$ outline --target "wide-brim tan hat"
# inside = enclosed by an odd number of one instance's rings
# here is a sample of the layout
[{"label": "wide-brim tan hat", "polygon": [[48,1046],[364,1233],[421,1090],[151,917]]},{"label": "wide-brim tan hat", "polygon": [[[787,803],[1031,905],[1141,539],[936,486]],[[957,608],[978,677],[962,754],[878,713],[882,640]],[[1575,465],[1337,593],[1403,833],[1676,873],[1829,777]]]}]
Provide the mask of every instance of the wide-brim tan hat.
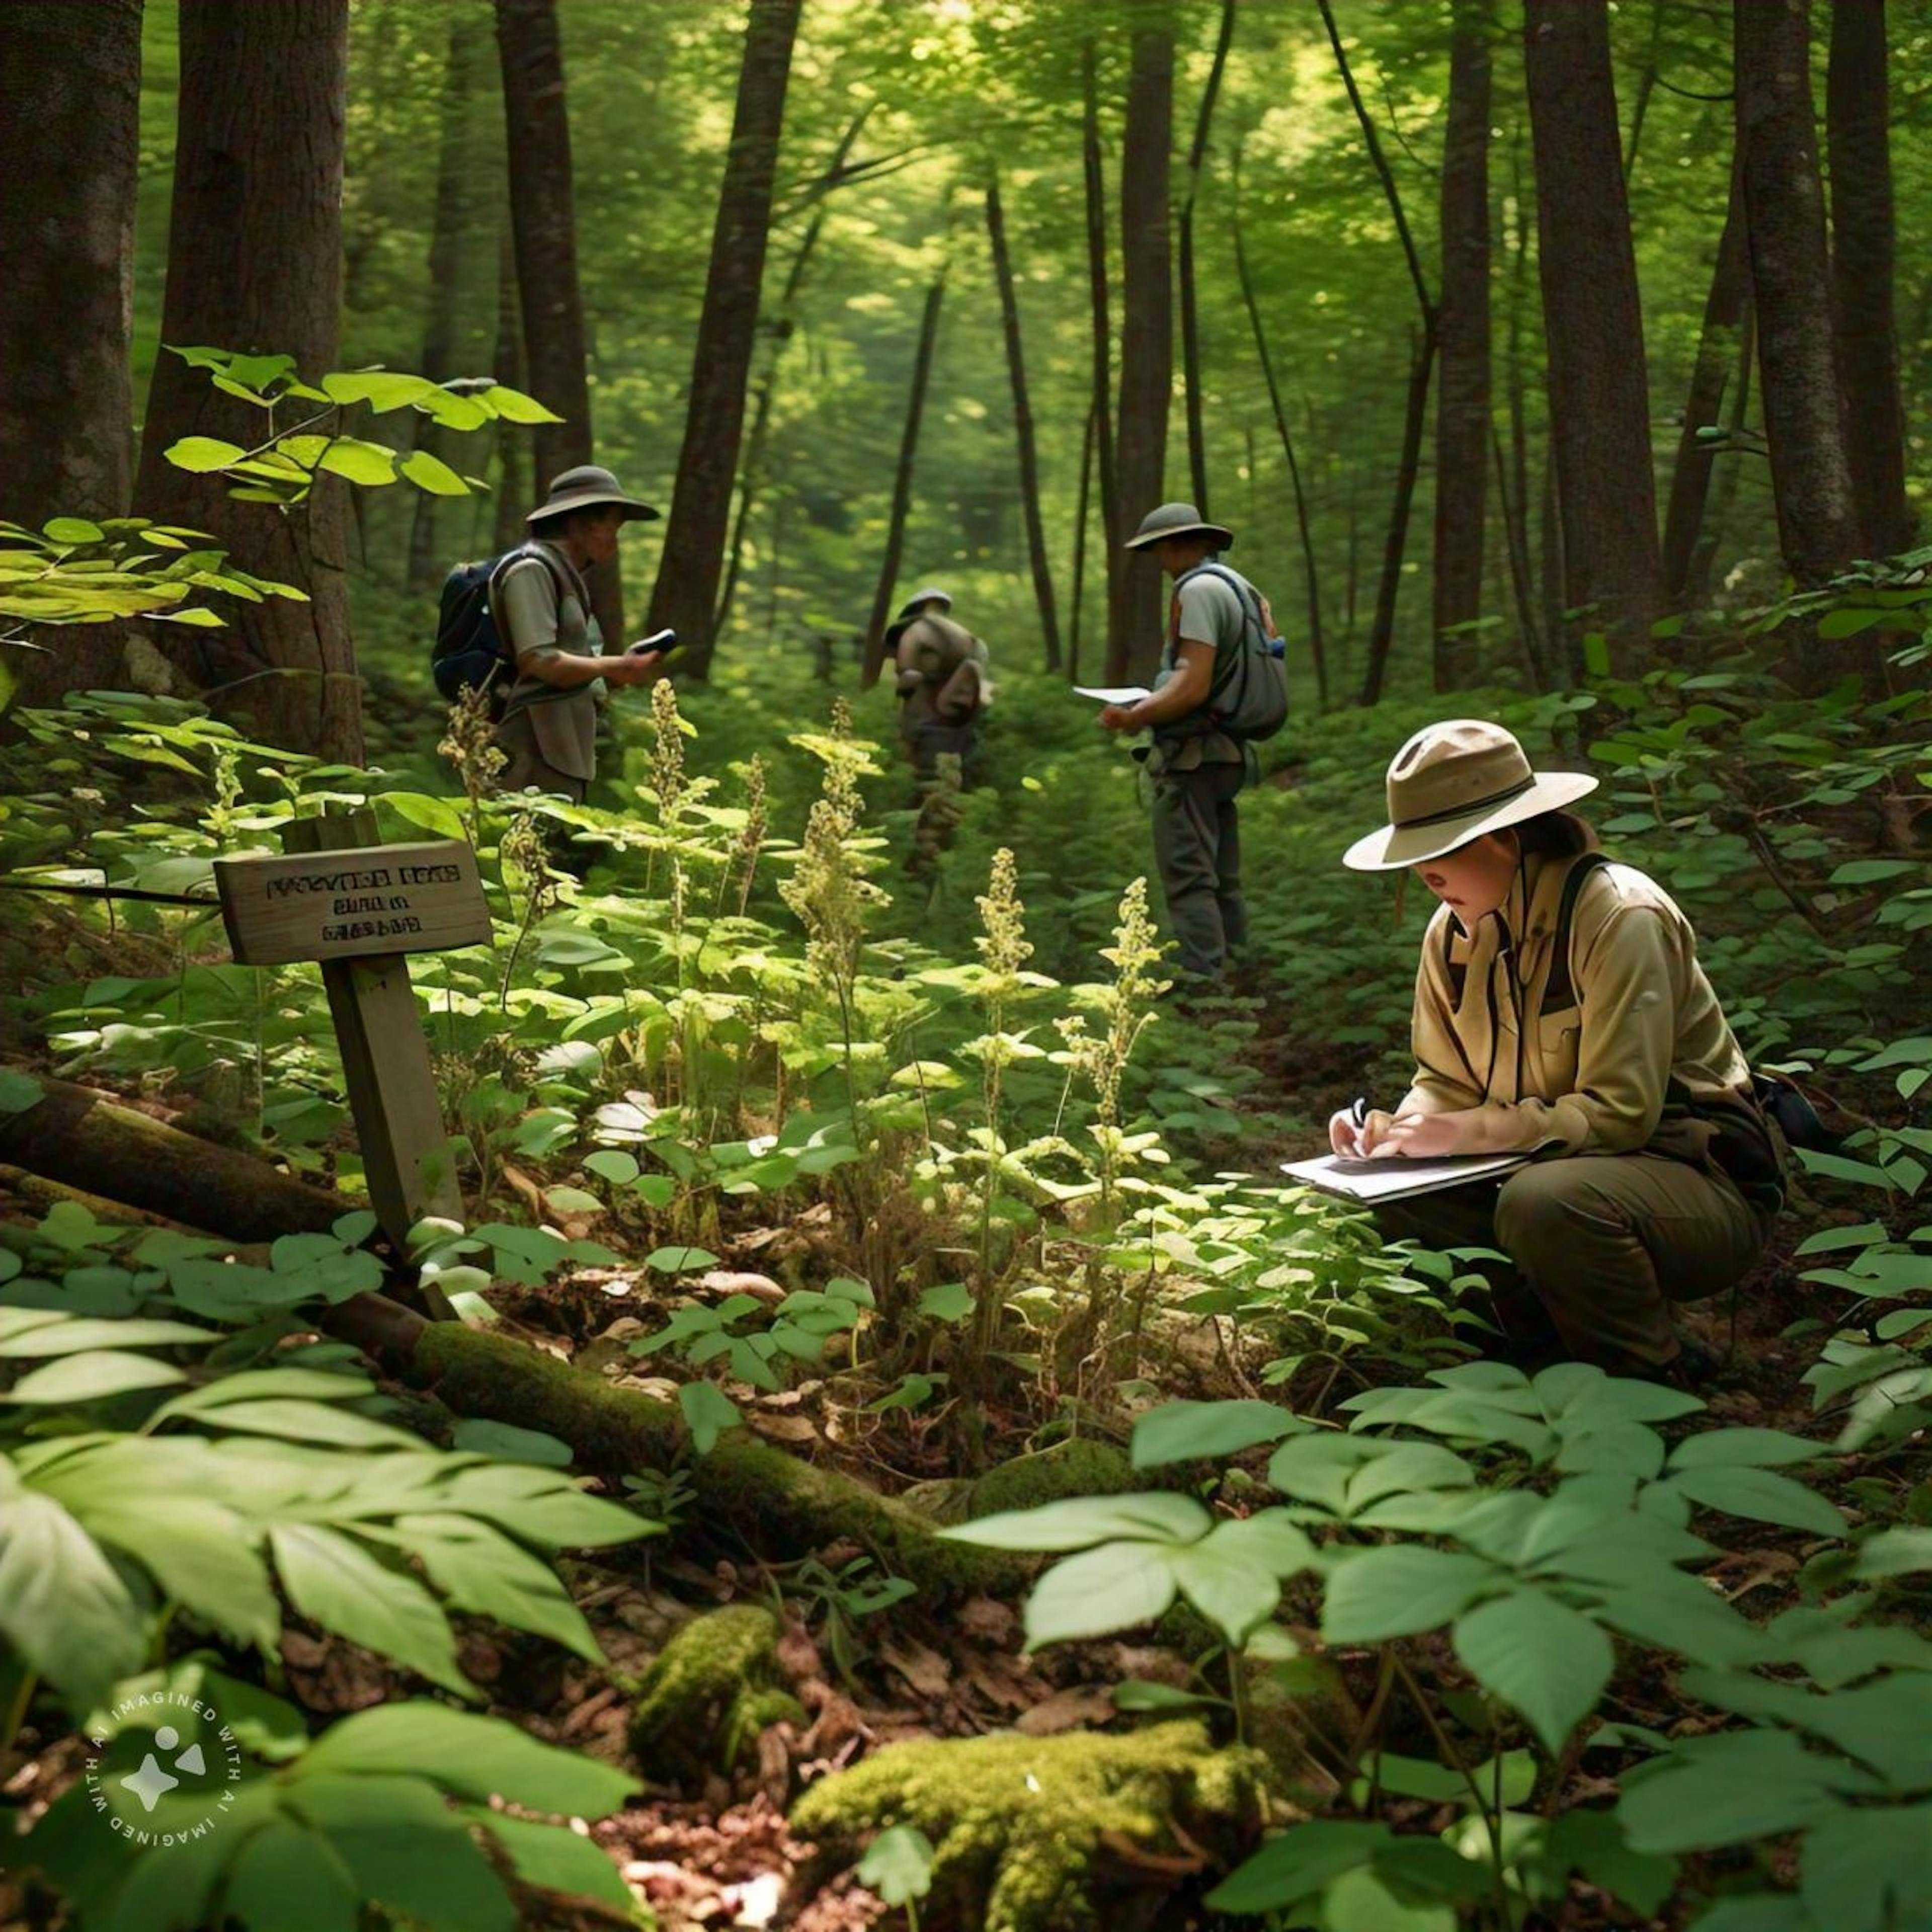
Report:
[{"label": "wide-brim tan hat", "polygon": [[1399,870],[1442,856],[1483,835],[1568,806],[1596,789],[1598,780],[1581,772],[1534,772],[1516,737],[1500,725],[1486,721],[1462,719],[1436,723],[1414,734],[1388,766],[1384,784],[1390,824],[1353,844],[1343,856],[1348,868],[1366,872]]},{"label": "wide-brim tan hat", "polygon": [[1123,547],[1131,550],[1144,548],[1166,539],[1199,536],[1208,538],[1219,548],[1230,548],[1234,540],[1233,533],[1227,527],[1205,520],[1196,506],[1183,501],[1161,505],[1145,514],[1135,534],[1126,541]]},{"label": "wide-brim tan hat", "polygon": [[954,602],[949,593],[935,586],[920,589],[904,602],[898,613],[899,620],[909,620],[921,614],[927,604],[937,604],[944,610],[949,610]]},{"label": "wide-brim tan hat", "polygon": [[547,500],[528,514],[526,523],[535,525],[578,509],[608,506],[620,508],[625,521],[657,519],[661,513],[654,507],[624,492],[612,471],[588,464],[567,470],[553,478]]}]

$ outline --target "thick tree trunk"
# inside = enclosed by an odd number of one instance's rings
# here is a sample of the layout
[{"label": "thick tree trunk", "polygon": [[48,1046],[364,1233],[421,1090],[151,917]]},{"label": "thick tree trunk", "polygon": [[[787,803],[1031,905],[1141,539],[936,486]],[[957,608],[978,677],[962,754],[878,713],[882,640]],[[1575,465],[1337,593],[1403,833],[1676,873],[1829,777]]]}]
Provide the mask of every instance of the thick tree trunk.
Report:
[{"label": "thick tree trunk", "polygon": [[[38,527],[56,514],[90,518],[124,514],[131,481],[130,310],[140,103],[142,0],[103,0],[85,9],[38,0],[14,0],[3,16],[11,46],[0,68],[0,261],[7,264],[8,289],[0,305],[0,518]],[[52,704],[70,690],[122,684],[121,626],[76,626],[36,628],[32,650],[0,647],[0,668],[14,677],[18,703]]]},{"label": "thick tree trunk", "polygon": [[1094,424],[1101,518],[1102,561],[1108,623],[1112,622],[1114,580],[1121,566],[1121,517],[1118,494],[1112,399],[1112,343],[1106,202],[1100,129],[1095,42],[1090,37],[1083,42],[1082,58],[1083,184],[1092,344],[1090,414]]},{"label": "thick tree trunk", "polygon": [[1011,388],[1022,504],[1035,600],[1041,628],[1044,669],[1055,673],[1060,668],[1062,653],[1053,582],[1043,526],[1034,417],[1024,367],[1020,316],[996,167],[989,177],[984,202],[990,250],[997,284]]},{"label": "thick tree trunk", "polygon": [[[424,331],[419,372],[440,382],[456,375],[462,265],[470,226],[474,160],[472,139],[478,58],[483,44],[465,19],[452,21],[440,109],[437,178],[428,256]],[[419,591],[434,589],[454,560],[442,554],[448,539],[439,540],[439,507],[443,500],[431,491],[416,492],[406,568],[408,587]],[[451,435],[427,416],[416,417],[416,446],[448,462],[452,453]]]},{"label": "thick tree trunk", "polygon": [[1627,675],[1640,668],[1646,655],[1647,627],[1664,607],[1641,313],[1622,170],[1605,0],[1525,0],[1526,64],[1534,154],[1540,275],[1548,352],[1550,411],[1556,448],[1568,604],[1607,634],[1612,669]]},{"label": "thick tree trunk", "polygon": [[[544,495],[555,475],[594,460],[585,323],[578,274],[572,150],[556,0],[494,0],[508,143],[510,202],[529,390],[563,420],[536,426],[533,500]],[[607,648],[621,649],[625,640],[621,576],[615,561],[586,573],[596,617]]]},{"label": "thick tree trunk", "polygon": [[[1172,374],[1171,212],[1169,194],[1174,51],[1172,15],[1162,6],[1153,10],[1133,31],[1124,141],[1120,207],[1123,271],[1123,310],[1115,479],[1123,524],[1134,524],[1162,500]],[[1122,556],[1112,578],[1106,674],[1109,683],[1151,683],[1164,644],[1160,569],[1150,551],[1137,550]]]},{"label": "thick tree trunk", "polygon": [[1066,670],[1068,682],[1075,684],[1079,680],[1090,509],[1098,432],[1096,406],[1090,400],[1084,430],[1071,568],[1071,594]]},{"label": "thick tree trunk", "polygon": [[826,214],[826,196],[846,178],[848,157],[872,112],[873,103],[863,104],[848,125],[818,188],[818,202],[788,266],[771,326],[772,346],[754,397],[737,482],[737,503],[722,585],[710,631],[714,639],[722,636],[736,596],[751,522],[764,480],[764,460],[779,365],[796,327],[796,307],[806,274],[823,231]]},{"label": "thick tree trunk", "polygon": [[1481,614],[1490,401],[1490,240],[1487,154],[1491,97],[1490,0],[1459,0],[1455,13],[1442,166],[1440,221],[1442,294],[1438,328],[1442,376],[1437,405],[1434,546],[1434,686],[1438,693],[1462,689],[1474,681],[1479,660],[1474,627]]},{"label": "thick tree trunk", "polygon": [[[493,549],[498,553],[518,544],[526,535],[526,515],[536,502],[530,430],[500,419],[495,430],[497,477],[494,509]],[[527,388],[529,380],[524,352],[514,236],[506,208],[500,245],[497,321],[493,370],[499,381],[519,389]]]},{"label": "thick tree trunk", "polygon": [[1700,432],[1717,425],[1738,358],[1738,347],[1750,304],[1750,283],[1741,166],[1734,165],[1729,207],[1716,255],[1683,420],[1666,518],[1662,548],[1666,594],[1674,608],[1684,607],[1704,514],[1714,460],[1712,443]]},{"label": "thick tree trunk", "polygon": [[1834,0],[1826,88],[1834,308],[1852,485],[1864,553],[1877,557],[1896,554],[1910,546],[1915,523],[1905,494],[1904,442],[1894,295],[1895,226],[1888,134],[1889,103],[1885,0]]},{"label": "thick tree trunk", "polygon": [[1809,0],[1736,0],[1734,15],[1738,139],[1742,158],[1752,286],[1756,304],[1765,419],[1784,560],[1801,585],[1816,586],[1849,564],[1859,554],[1859,523],[1845,439],[1832,317],[1826,226],[1810,76]]},{"label": "thick tree trunk", "polygon": [[866,635],[862,684],[868,689],[877,683],[884,659],[884,634],[890,619],[892,602],[902,557],[904,531],[910,509],[919,436],[934,352],[944,287],[943,274],[928,290],[924,303],[895,477],[886,542]]},{"label": "thick tree trunk", "polygon": [[1240,154],[1238,148],[1234,160],[1232,227],[1237,276],[1276,425],[1288,469],[1295,503],[1303,557],[1311,655],[1317,680],[1318,703],[1325,710],[1329,701],[1329,683],[1322,617],[1318,571],[1311,535],[1306,499],[1294,441],[1264,330],[1262,314],[1246,248],[1240,209]]},{"label": "thick tree trunk", "polygon": [[[274,5],[232,5],[225,0],[182,0],[180,106],[161,341],[292,356],[304,376],[328,372],[338,357],[347,0],[277,0]],[[206,435],[250,446],[262,437],[261,412],[214,388],[206,374],[164,352],[148,391],[135,505],[143,514],[208,532],[247,570],[303,589],[310,602],[278,598],[233,608],[224,630],[158,629],[158,638],[181,673],[220,709],[245,714],[251,729],[272,741],[334,761],[362,761],[361,697],[347,617],[344,484],[322,478],[300,511],[233,500],[220,476],[190,476],[166,462],[167,448],[188,435]]]},{"label": "thick tree trunk", "polygon": [[783,113],[802,0],[750,0],[731,141],[721,188],[676,484],[650,608],[650,629],[674,626],[688,645],[680,665],[686,676],[705,676],[714,644],[712,627],[723,570],[758,312]]},{"label": "thick tree trunk", "polygon": [[1209,75],[1202,94],[1186,164],[1186,184],[1179,224],[1178,280],[1180,287],[1183,374],[1190,473],[1194,502],[1204,516],[1211,515],[1203,410],[1202,362],[1195,262],[1194,218],[1213,115],[1233,38],[1236,17],[1236,0],[1222,0],[1220,28]]}]

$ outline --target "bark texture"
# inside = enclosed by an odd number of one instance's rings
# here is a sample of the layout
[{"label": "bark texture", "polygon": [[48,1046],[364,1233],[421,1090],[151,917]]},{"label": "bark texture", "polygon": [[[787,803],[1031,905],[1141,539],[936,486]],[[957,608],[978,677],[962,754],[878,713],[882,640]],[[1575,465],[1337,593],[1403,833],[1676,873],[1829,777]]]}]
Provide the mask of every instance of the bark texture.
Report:
[{"label": "bark texture", "polygon": [[[138,151],[142,0],[100,0],[88,8],[15,0],[4,15],[11,48],[0,66],[0,262],[7,264],[7,290],[0,305],[0,518],[38,527],[56,515],[92,518],[125,512],[131,483],[131,399],[129,364],[132,242]],[[71,626],[37,632],[40,650],[0,651],[22,703],[52,703],[69,689],[121,682],[119,626]]]},{"label": "bark texture", "polygon": [[[1116,486],[1123,526],[1133,524],[1162,500],[1173,362],[1170,188],[1174,46],[1172,19],[1163,8],[1153,9],[1132,34],[1120,196],[1124,308],[1117,430]],[[1111,577],[1107,670],[1108,682],[1150,684],[1158,668],[1163,644],[1160,570],[1150,551],[1127,553]]]},{"label": "bark texture", "polygon": [[1647,626],[1664,607],[1642,320],[1623,174],[1605,0],[1525,0],[1526,64],[1534,146],[1540,274],[1567,604],[1607,634],[1612,668],[1628,674],[1644,662]]},{"label": "bark texture", "polygon": [[1237,14],[1237,0],[1222,0],[1219,31],[1208,78],[1203,91],[1186,164],[1186,184],[1179,224],[1178,280],[1180,303],[1183,377],[1192,500],[1204,518],[1211,514],[1204,415],[1202,368],[1195,262],[1194,222],[1201,178],[1206,158],[1214,112],[1233,38]]},{"label": "bark texture", "polygon": [[1098,97],[1097,59],[1094,40],[1090,37],[1083,42],[1082,60],[1083,184],[1092,343],[1090,417],[1093,428],[1101,519],[1102,578],[1106,608],[1111,622],[1113,582],[1120,567],[1120,521],[1113,420],[1110,274],[1106,219],[1107,210]]},{"label": "bark texture", "polygon": [[[326,374],[338,359],[347,0],[279,0],[272,6],[182,0],[180,106],[161,341],[292,357],[304,376]],[[250,728],[274,742],[334,760],[362,761],[361,704],[345,596],[345,484],[324,477],[296,512],[232,500],[220,476],[192,476],[168,464],[165,452],[182,437],[202,434],[252,447],[263,434],[261,412],[214,388],[206,374],[164,352],[157,364],[148,399],[135,502],[140,513],[208,532],[247,570],[305,590],[310,602],[278,598],[232,608],[225,630],[158,628],[158,639],[177,669],[219,710],[243,714]]]},{"label": "bark texture", "polygon": [[1750,306],[1750,282],[1741,168],[1734,166],[1729,206],[1714,260],[1687,400],[1665,521],[1662,548],[1666,594],[1673,606],[1682,607],[1690,586],[1693,562],[1702,532],[1714,456],[1712,442],[1699,432],[1718,425]]},{"label": "bark texture", "polygon": [[998,287],[1012,395],[1022,508],[1043,652],[1043,668],[1051,672],[1060,669],[1062,652],[1051,563],[1047,550],[1042,513],[1034,421],[1025,370],[1020,314],[996,170],[989,177],[984,202],[990,249]]},{"label": "bark texture", "polygon": [[1910,547],[1915,526],[1905,492],[1904,435],[1895,310],[1895,220],[1888,132],[1890,106],[1885,0],[1834,0],[1826,92],[1831,203],[1834,316],[1844,398],[1852,488],[1865,553],[1876,556],[1895,554]]},{"label": "bark texture", "polygon": [[1858,514],[1845,439],[1832,325],[1825,218],[1810,77],[1808,0],[1736,0],[1733,10],[1738,140],[1742,164],[1764,413],[1783,557],[1800,584],[1817,585],[1850,563],[1859,552]]},{"label": "bark texture", "polygon": [[1479,659],[1474,625],[1481,616],[1487,469],[1490,431],[1490,211],[1487,160],[1491,103],[1490,0],[1460,0],[1454,16],[1440,201],[1441,288],[1437,333],[1441,364],[1436,417],[1434,545],[1434,686],[1438,693],[1462,689],[1474,681]]},{"label": "bark texture", "polygon": [[[565,73],[555,0],[496,0],[496,23],[506,122],[511,213],[529,390],[564,420],[536,428],[532,502],[546,494],[550,480],[563,470],[592,462],[593,435],[587,364],[587,336],[578,274],[572,148],[567,115]],[[607,649],[621,649],[624,639],[621,573],[615,561],[586,572],[586,582]]]},{"label": "bark texture", "polygon": [[730,145],[720,194],[680,462],[647,628],[675,627],[688,645],[680,668],[688,676],[704,676],[713,647],[712,621],[723,572],[758,318],[784,108],[802,0],[751,0]]}]

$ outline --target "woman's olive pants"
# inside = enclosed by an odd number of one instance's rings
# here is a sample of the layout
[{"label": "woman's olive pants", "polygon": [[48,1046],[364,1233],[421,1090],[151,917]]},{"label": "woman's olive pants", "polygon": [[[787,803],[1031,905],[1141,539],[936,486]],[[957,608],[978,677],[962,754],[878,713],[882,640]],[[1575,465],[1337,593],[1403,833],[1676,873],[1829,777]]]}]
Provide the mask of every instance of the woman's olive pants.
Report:
[{"label": "woman's olive pants", "polygon": [[1388,1238],[1412,1238],[1433,1249],[1482,1246],[1502,1250],[1512,1265],[1485,1267],[1502,1324],[1513,1340],[1531,1341],[1551,1327],[1570,1356],[1617,1372],[1663,1366],[1678,1353],[1670,1304],[1708,1298],[1732,1286],[1754,1265],[1769,1240],[1772,1211],[1751,1203],[1723,1172],[1658,1155],[1639,1154],[1562,1157],[1530,1163],[1497,1184],[1483,1181],[1378,1206],[1375,1217]]}]

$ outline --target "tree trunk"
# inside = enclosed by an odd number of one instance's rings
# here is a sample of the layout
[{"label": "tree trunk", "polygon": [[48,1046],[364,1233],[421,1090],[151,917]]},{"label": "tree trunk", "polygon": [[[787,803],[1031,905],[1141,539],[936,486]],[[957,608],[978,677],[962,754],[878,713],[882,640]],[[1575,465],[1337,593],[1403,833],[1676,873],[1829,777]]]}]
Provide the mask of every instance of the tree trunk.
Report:
[{"label": "tree trunk", "polygon": [[1540,628],[1536,619],[1528,552],[1525,507],[1513,496],[1510,469],[1500,437],[1492,435],[1492,451],[1499,508],[1502,520],[1510,590],[1517,616],[1519,646],[1532,691],[1541,692],[1551,688],[1551,678],[1543,658]]},{"label": "tree trunk", "polygon": [[[328,373],[337,358],[339,320],[347,0],[280,0],[272,7],[182,0],[180,106],[161,341],[292,356],[305,377]],[[346,599],[344,484],[322,477],[298,512],[232,499],[223,476],[188,474],[167,463],[165,452],[183,436],[203,434],[250,447],[262,436],[262,412],[214,388],[207,374],[164,351],[157,363],[148,397],[135,503],[141,514],[207,532],[247,570],[305,590],[309,602],[274,598],[232,609],[225,629],[156,632],[172,663],[219,709],[241,713],[260,736],[330,761],[362,762],[361,705]]]},{"label": "tree trunk", "polygon": [[[533,504],[556,474],[592,461],[593,442],[585,325],[578,267],[572,151],[556,0],[494,0],[506,117],[511,211],[529,390],[563,420],[536,426]],[[615,560],[585,573],[598,624],[607,649],[622,649],[625,640],[621,574]]]},{"label": "tree trunk", "polygon": [[1437,406],[1434,561],[1434,688],[1439,693],[1464,688],[1475,680],[1478,656],[1474,627],[1481,614],[1490,399],[1490,251],[1487,153],[1491,102],[1490,0],[1459,0],[1455,13],[1442,166],[1441,206],[1441,302],[1438,329],[1442,376]]},{"label": "tree trunk", "polygon": [[714,644],[712,626],[723,568],[757,325],[783,113],[802,0],[751,0],[731,140],[718,202],[676,483],[650,608],[650,629],[674,626],[688,644],[680,668],[687,676],[705,676]]},{"label": "tree trunk", "polygon": [[1094,422],[1101,516],[1102,566],[1108,621],[1111,626],[1115,578],[1122,564],[1119,545],[1122,535],[1117,475],[1112,401],[1112,345],[1106,195],[1099,110],[1095,44],[1089,37],[1082,46],[1082,142],[1084,202],[1088,254],[1090,317],[1092,334],[1090,414]]},{"label": "tree trunk", "polygon": [[1042,521],[1034,417],[1025,373],[1019,313],[996,167],[989,176],[984,203],[990,249],[997,283],[1012,392],[1022,506],[1043,651],[1043,668],[1050,673],[1060,669],[1062,652],[1052,573]]},{"label": "tree trunk", "polygon": [[[493,550],[500,553],[520,542],[527,533],[526,516],[535,499],[530,430],[500,419],[495,431],[497,474],[494,513]],[[493,370],[498,380],[513,388],[527,388],[529,380],[524,351],[514,236],[507,208],[500,242],[498,312]]]},{"label": "tree trunk", "polygon": [[1179,226],[1178,279],[1180,286],[1183,372],[1190,465],[1194,502],[1204,518],[1210,515],[1210,485],[1205,446],[1194,242],[1194,217],[1213,114],[1232,40],[1236,18],[1236,0],[1222,0],[1220,29],[1209,75],[1202,94],[1186,164],[1187,178]]},{"label": "tree trunk", "polygon": [[1711,580],[1717,554],[1726,531],[1747,454],[1741,446],[1747,424],[1756,353],[1754,312],[1748,302],[1736,343],[1730,400],[1726,423],[1730,453],[1718,470],[1697,540],[1693,548],[1684,592],[1687,606],[1695,608],[1709,602]]},{"label": "tree trunk", "polygon": [[1412,344],[1402,443],[1365,665],[1363,703],[1372,706],[1378,699],[1392,644],[1408,520],[1419,470],[1427,394],[1438,345],[1438,310],[1430,292],[1396,184],[1344,50],[1330,0],[1319,0],[1320,10],[1337,66],[1402,247],[1420,314],[1420,332]]},{"label": "tree trunk", "polygon": [[[1232,224],[1238,280],[1253,337],[1257,362],[1262,370],[1292,482],[1302,550],[1311,654],[1316,677],[1318,704],[1325,710],[1329,701],[1328,669],[1322,628],[1318,574],[1301,473],[1288,418],[1264,334],[1262,315],[1246,248],[1240,208],[1240,153],[1238,147],[1234,160]],[[1254,472],[1250,463],[1251,488]]]},{"label": "tree trunk", "polygon": [[[133,236],[139,141],[142,0],[103,0],[82,9],[43,0],[14,0],[4,16],[12,49],[0,65],[0,161],[7,185],[0,198],[0,261],[8,264],[8,289],[0,307],[0,517],[37,527],[57,514],[91,518],[124,514],[130,497],[132,406],[129,367]],[[20,703],[54,704],[69,690],[123,683],[119,626],[39,627],[31,635],[40,650],[0,649],[0,672],[12,674]]]},{"label": "tree trunk", "polygon": [[1832,226],[1834,311],[1846,413],[1851,478],[1865,555],[1893,556],[1911,546],[1915,520],[1906,500],[1904,425],[1895,316],[1894,199],[1888,143],[1889,103],[1885,0],[1834,0],[1826,92]]},{"label": "tree trunk", "polygon": [[1090,498],[1098,434],[1096,406],[1090,399],[1084,430],[1071,568],[1072,584],[1066,670],[1068,682],[1076,684],[1080,676],[1080,658]]},{"label": "tree trunk", "polygon": [[788,266],[771,328],[772,346],[763,375],[758,385],[737,482],[738,497],[723,583],[710,630],[714,639],[722,636],[736,596],[751,520],[764,479],[764,457],[779,365],[796,326],[796,309],[806,274],[824,229],[826,213],[826,198],[845,176],[848,158],[872,110],[873,103],[862,104],[842,135],[818,188],[818,202]]},{"label": "tree trunk", "polygon": [[1587,610],[1609,638],[1611,668],[1620,676],[1635,673],[1645,659],[1648,626],[1664,606],[1641,314],[1619,146],[1606,0],[1525,0],[1526,68],[1534,155],[1540,272],[1568,605]]},{"label": "tree trunk", "polygon": [[1764,413],[1782,552],[1787,567],[1802,586],[1816,586],[1850,563],[1859,553],[1858,519],[1846,444],[1832,320],[1826,237],[1810,75],[1808,0],[1735,0],[1734,19],[1738,140],[1742,158],[1751,280],[1756,311]]},{"label": "tree trunk", "polygon": [[1741,166],[1733,166],[1729,207],[1718,249],[1687,400],[1666,517],[1662,550],[1666,594],[1673,608],[1684,608],[1694,554],[1704,515],[1714,454],[1712,442],[1699,432],[1717,425],[1738,357],[1738,346],[1750,303],[1750,285]]},{"label": "tree trunk", "polygon": [[[1123,524],[1136,520],[1162,500],[1172,372],[1172,274],[1169,193],[1174,47],[1172,14],[1162,5],[1142,18],[1133,31],[1124,140],[1120,206],[1123,270],[1123,310],[1115,478]],[[1111,578],[1107,670],[1108,683],[1152,683],[1164,642],[1160,568],[1150,550],[1138,550],[1122,555]]]},{"label": "tree trunk", "polygon": [[902,555],[904,530],[909,512],[920,424],[934,357],[944,285],[943,274],[929,288],[925,300],[895,478],[886,542],[866,637],[862,684],[868,689],[877,683],[884,659],[884,638]]},{"label": "tree trunk", "polygon": [[[427,308],[419,372],[439,382],[455,376],[462,286],[461,269],[470,224],[474,158],[471,136],[477,64],[482,43],[465,20],[458,19],[451,25],[440,110],[437,178],[428,263]],[[442,554],[448,539],[439,543],[439,506],[443,500],[431,491],[416,491],[406,566],[406,585],[416,592],[436,589],[453,560]],[[416,418],[416,446],[448,462],[452,454],[452,436],[426,415]]]}]

